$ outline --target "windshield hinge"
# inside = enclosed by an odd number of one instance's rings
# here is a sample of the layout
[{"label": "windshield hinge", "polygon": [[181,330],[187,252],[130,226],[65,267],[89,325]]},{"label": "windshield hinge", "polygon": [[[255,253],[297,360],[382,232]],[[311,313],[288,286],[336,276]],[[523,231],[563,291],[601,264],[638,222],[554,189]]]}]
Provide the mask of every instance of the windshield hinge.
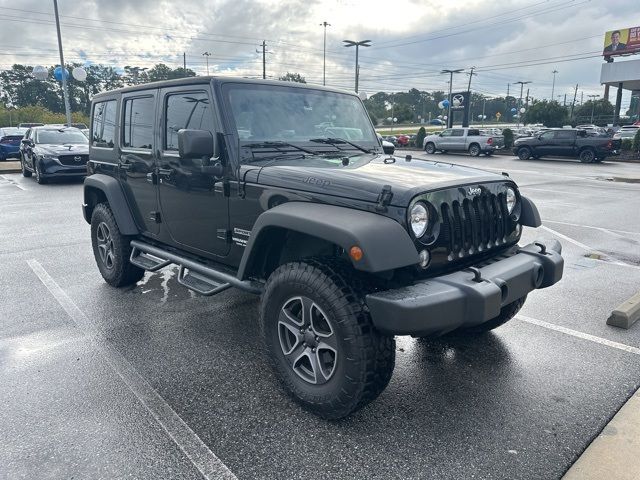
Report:
[{"label": "windshield hinge", "polygon": [[384,185],[379,195],[378,194],[376,209],[378,211],[386,211],[387,209],[386,207],[390,204],[393,196],[390,185]]}]

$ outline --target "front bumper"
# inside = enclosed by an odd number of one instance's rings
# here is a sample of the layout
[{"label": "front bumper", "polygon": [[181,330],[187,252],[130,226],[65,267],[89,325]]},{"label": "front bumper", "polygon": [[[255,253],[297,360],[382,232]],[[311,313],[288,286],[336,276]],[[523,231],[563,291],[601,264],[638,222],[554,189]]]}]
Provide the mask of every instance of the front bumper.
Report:
[{"label": "front bumper", "polygon": [[40,159],[41,173],[42,178],[64,177],[70,177],[87,176],[87,167],[85,163],[80,163],[77,165],[63,165],[56,160],[50,159]]},{"label": "front bumper", "polygon": [[561,245],[555,239],[545,246],[539,243],[533,243],[519,249],[517,253],[479,268],[474,272],[468,269],[419,282],[414,285],[367,295],[366,300],[375,327],[384,334],[425,336],[443,334],[458,328],[481,324],[498,316],[502,307],[523,297],[533,290],[548,287],[558,282],[562,277],[564,260],[561,255]]}]

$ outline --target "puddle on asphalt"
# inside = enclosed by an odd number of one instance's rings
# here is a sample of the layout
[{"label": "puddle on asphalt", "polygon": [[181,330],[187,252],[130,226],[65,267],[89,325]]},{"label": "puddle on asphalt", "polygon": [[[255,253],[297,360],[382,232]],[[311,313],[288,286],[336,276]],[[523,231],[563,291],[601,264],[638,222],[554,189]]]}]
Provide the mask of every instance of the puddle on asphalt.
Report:
[{"label": "puddle on asphalt", "polygon": [[194,292],[179,284],[177,279],[179,267],[173,266],[162,269],[158,272],[147,272],[141,281],[138,282],[135,287],[130,290],[131,293],[147,296],[156,297],[162,303],[193,298],[197,295]]}]

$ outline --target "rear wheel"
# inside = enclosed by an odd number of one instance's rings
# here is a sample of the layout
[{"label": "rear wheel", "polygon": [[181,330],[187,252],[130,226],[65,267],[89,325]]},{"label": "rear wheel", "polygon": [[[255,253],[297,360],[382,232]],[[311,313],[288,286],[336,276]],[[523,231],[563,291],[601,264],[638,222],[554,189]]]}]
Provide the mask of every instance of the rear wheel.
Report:
[{"label": "rear wheel", "polygon": [[528,147],[521,147],[520,149],[519,147],[517,154],[520,160],[527,160],[531,157],[532,153],[530,148]]},{"label": "rear wheel", "polygon": [[260,325],[262,337],[275,372],[291,396],[305,408],[324,418],[335,419],[347,416],[375,399],[386,387],[391,377],[395,362],[395,342],[393,337],[384,336],[374,329],[364,302],[364,292],[360,290],[358,279],[348,266],[314,260],[307,260],[283,265],[270,274],[260,303]]},{"label": "rear wheel", "polygon": [[595,161],[596,160],[596,156],[594,150],[590,148],[585,148],[587,149],[582,150],[579,155],[579,158],[582,163],[591,163]]},{"label": "rear wheel", "polygon": [[428,154],[434,154],[436,151],[435,144],[431,142],[428,142],[425,147],[425,152]]},{"label": "rear wheel", "polygon": [[21,153],[20,158],[21,170],[23,177],[24,177],[28,178],[32,176],[32,172],[26,169],[24,157]]},{"label": "rear wheel", "polygon": [[469,148],[469,154],[474,157],[478,157],[480,155],[481,151],[480,146],[476,144],[472,144]]},{"label": "rear wheel", "polygon": [[121,234],[108,204],[101,203],[94,208],[91,219],[91,237],[94,256],[99,269],[105,281],[115,287],[122,287],[134,284],[144,276],[144,270],[131,264],[129,260],[131,252],[130,238]]}]

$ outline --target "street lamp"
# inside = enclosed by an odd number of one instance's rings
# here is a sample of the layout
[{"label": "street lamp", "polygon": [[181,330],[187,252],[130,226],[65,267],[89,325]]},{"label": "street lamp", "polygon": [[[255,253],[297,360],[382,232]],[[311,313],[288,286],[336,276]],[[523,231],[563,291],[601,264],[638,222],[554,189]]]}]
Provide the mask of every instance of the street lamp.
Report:
[{"label": "street lamp", "polygon": [[443,69],[440,74],[446,74],[446,73],[450,74],[448,104],[447,126],[450,128],[453,126],[453,121],[451,113],[452,97],[452,81],[454,73],[461,73],[465,69],[454,69],[456,70]]},{"label": "street lamp", "polygon": [[208,65],[209,56],[211,56],[211,53],[207,51],[201,54],[206,57],[206,66],[207,76],[209,76],[209,63]]},{"label": "street lamp", "polygon": [[[518,105],[520,109],[522,105],[523,88],[525,84],[533,83],[530,81],[517,81],[519,82],[514,82],[514,84],[520,84],[521,88],[519,100],[519,104]],[[519,114],[518,117],[518,127],[520,127],[520,122],[521,114]]]},{"label": "street lamp", "polygon": [[595,102],[596,104],[595,99],[600,97],[600,95],[587,95],[588,97],[592,99],[592,105],[591,120],[591,124],[593,124],[594,118],[594,114]]},{"label": "street lamp", "polygon": [[558,71],[554,69],[554,71],[552,71],[553,77],[552,90],[551,97],[551,101],[553,101],[554,97],[555,84],[556,74],[559,73]]},{"label": "street lamp", "polygon": [[371,46],[370,44],[371,40],[355,41],[347,40],[343,40],[345,47],[349,47],[356,46],[355,74],[355,92],[358,92],[359,69],[358,60],[358,50],[360,46],[367,47]]},{"label": "street lamp", "polygon": [[326,85],[326,27],[332,25],[325,21],[319,25],[324,27],[324,34],[323,53],[323,85]]}]

